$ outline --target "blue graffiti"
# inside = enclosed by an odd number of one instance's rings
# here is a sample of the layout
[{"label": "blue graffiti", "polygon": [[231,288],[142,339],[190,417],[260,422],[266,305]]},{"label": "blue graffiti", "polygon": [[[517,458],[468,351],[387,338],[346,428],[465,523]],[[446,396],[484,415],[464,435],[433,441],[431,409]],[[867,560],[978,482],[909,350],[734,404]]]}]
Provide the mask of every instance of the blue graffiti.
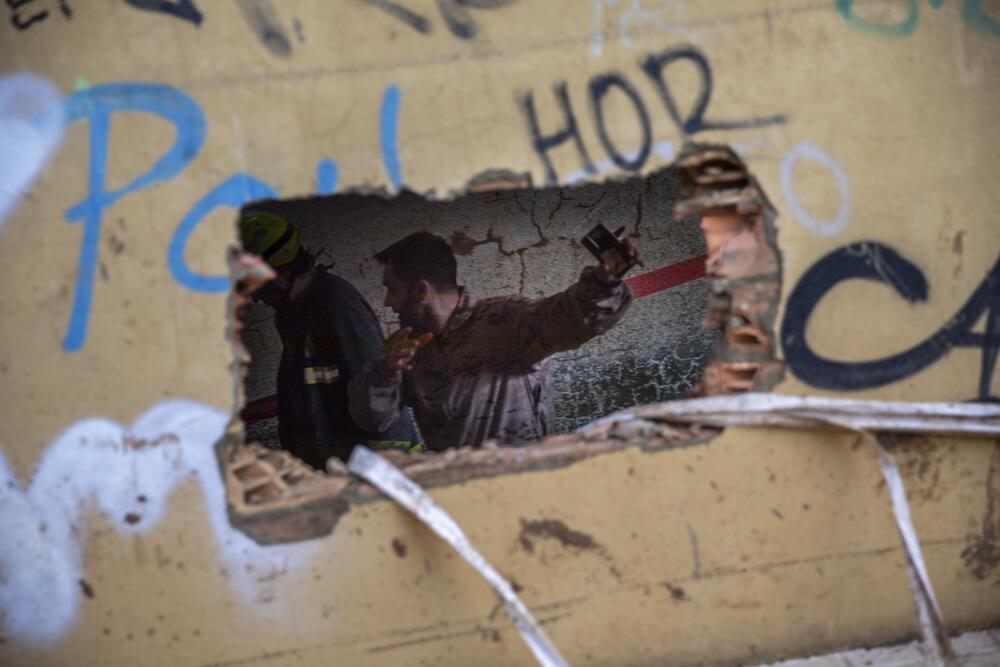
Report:
[{"label": "blue graffiti", "polygon": [[210,276],[194,273],[188,266],[184,258],[187,241],[200,222],[206,215],[219,206],[226,206],[237,208],[253,200],[277,197],[277,192],[267,184],[248,174],[238,173],[228,178],[198,201],[184,217],[176,229],[168,245],[167,262],[172,276],[183,286],[196,291],[209,292],[223,292],[229,290],[230,280],[227,275]]},{"label": "blue graffiti", "polygon": [[402,182],[401,171],[397,150],[397,128],[401,94],[399,88],[391,84],[384,92],[380,113],[380,125],[381,147],[383,161],[393,189],[398,190]]},{"label": "blue graffiti", "polygon": [[[146,83],[122,82],[89,87],[71,94],[56,107],[39,114],[39,122],[58,112],[66,124],[85,119],[89,127],[89,159],[86,198],[66,211],[65,218],[70,222],[84,221],[72,306],[62,347],[70,352],[79,350],[85,343],[94,287],[94,274],[97,267],[102,220],[105,211],[126,195],[172,179],[181,173],[200,152],[206,137],[206,119],[199,105],[185,94],[170,86]],[[194,204],[175,229],[167,249],[167,267],[179,284],[194,291],[212,293],[229,289],[229,277],[220,275],[202,275],[191,270],[184,258],[187,242],[205,216],[219,206],[239,207],[252,200],[279,196],[273,187],[249,174],[237,173],[230,176]],[[173,144],[150,168],[119,189],[105,190],[111,114],[120,111],[143,112],[168,120],[176,134]],[[397,86],[389,85],[384,93],[380,117],[380,146],[387,174],[394,190],[402,186],[402,171],[396,148],[398,119],[401,94]],[[332,159],[324,158],[316,165],[316,193],[322,195],[332,194],[337,187],[339,168]]]},{"label": "blue graffiti", "polygon": [[[891,37],[899,37],[907,35],[914,31],[917,25],[919,17],[919,9],[917,0],[907,0],[907,16],[897,24],[883,24],[868,20],[856,15],[853,11],[855,0],[834,0],[834,6],[841,17],[851,25],[873,33]],[[962,9],[962,16],[964,21],[971,26],[991,36],[1000,38],[1000,21],[986,13],[982,6],[984,0],[965,0]],[[943,0],[929,0],[930,6],[934,9],[939,9],[943,4]]]},{"label": "blue graffiti", "polygon": [[338,179],[339,171],[337,164],[332,160],[327,158],[322,160],[317,164],[316,171],[316,195],[327,195],[331,194],[335,191]]},{"label": "blue graffiti", "polygon": [[[73,93],[63,102],[61,111],[67,123],[86,118],[90,130],[88,182],[88,195],[84,200],[67,210],[65,215],[68,222],[84,221],[75,288],[68,328],[63,343],[65,350],[76,351],[84,344],[92,298],[94,273],[96,269],[103,212],[124,195],[173,178],[198,154],[204,142],[206,125],[202,110],[192,99],[171,87],[152,84],[116,83],[94,87]],[[119,111],[137,111],[156,115],[172,123],[176,131],[175,141],[169,150],[148,170],[119,190],[105,191],[105,176],[111,114]]]},{"label": "blue graffiti", "polygon": [[989,16],[982,8],[982,0],[966,0],[962,12],[963,19],[969,24],[975,28],[980,30],[993,37],[1000,38],[1000,20]]},{"label": "blue graffiti", "polygon": [[916,0],[908,0],[907,16],[898,24],[883,24],[867,20],[858,16],[853,13],[854,0],[835,0],[836,9],[847,22],[856,27],[887,36],[896,37],[907,35],[913,32],[917,25],[918,19],[918,8]]}]

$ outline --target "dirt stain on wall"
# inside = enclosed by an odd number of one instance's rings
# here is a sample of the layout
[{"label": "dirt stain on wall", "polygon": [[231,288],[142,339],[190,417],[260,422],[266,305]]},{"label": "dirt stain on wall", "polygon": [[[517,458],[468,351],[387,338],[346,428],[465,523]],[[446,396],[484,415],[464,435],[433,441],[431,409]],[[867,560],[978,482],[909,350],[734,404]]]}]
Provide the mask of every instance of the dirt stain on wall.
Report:
[{"label": "dirt stain on wall", "polygon": [[521,517],[521,529],[518,536],[518,541],[523,551],[530,554],[535,553],[535,541],[541,539],[555,540],[563,547],[575,552],[594,552],[608,564],[610,574],[616,579],[621,579],[621,574],[607,548],[593,538],[590,534],[570,528],[563,521],[556,519],[548,519],[528,520]]},{"label": "dirt stain on wall", "polygon": [[985,580],[1000,564],[1000,440],[994,446],[986,482],[986,506],[983,518],[982,530],[961,553],[965,565],[978,580]]},{"label": "dirt stain on wall", "polygon": [[551,538],[559,542],[562,546],[575,548],[583,550],[603,548],[589,534],[574,530],[561,521],[554,519],[528,520],[521,518],[521,529],[519,536],[519,541],[523,550],[528,553],[534,553],[534,544],[531,538]]}]

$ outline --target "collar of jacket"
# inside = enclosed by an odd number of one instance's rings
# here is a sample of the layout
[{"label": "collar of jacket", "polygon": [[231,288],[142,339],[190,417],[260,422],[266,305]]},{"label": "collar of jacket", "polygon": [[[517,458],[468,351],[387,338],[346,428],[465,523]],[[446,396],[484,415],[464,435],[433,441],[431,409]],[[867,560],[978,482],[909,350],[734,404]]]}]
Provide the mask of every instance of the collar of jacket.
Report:
[{"label": "collar of jacket", "polygon": [[465,287],[459,287],[459,302],[447,321],[441,336],[446,336],[450,332],[458,329],[465,325],[471,317],[476,301],[469,293]]}]

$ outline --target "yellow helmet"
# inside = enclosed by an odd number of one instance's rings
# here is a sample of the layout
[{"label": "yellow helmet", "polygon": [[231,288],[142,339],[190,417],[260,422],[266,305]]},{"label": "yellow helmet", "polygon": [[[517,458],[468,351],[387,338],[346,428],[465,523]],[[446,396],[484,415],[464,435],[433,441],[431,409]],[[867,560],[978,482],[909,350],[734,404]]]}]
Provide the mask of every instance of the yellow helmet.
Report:
[{"label": "yellow helmet", "polygon": [[291,262],[297,254],[301,243],[299,230],[283,218],[269,213],[260,212],[245,214],[239,222],[242,245],[245,251],[259,255],[272,267],[276,268]]}]

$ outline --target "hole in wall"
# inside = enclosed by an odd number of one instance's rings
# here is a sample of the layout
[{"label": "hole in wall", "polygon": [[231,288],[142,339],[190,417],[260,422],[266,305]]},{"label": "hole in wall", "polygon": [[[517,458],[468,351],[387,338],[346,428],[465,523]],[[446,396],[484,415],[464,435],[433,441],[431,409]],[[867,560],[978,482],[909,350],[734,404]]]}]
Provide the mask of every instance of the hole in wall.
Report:
[{"label": "hole in wall", "polygon": [[[328,197],[253,203],[245,210],[274,214],[294,225],[317,263],[348,282],[371,306],[385,335],[400,329],[399,315],[384,305],[383,267],[373,255],[416,230],[431,232],[447,242],[457,259],[459,285],[480,301],[513,296],[538,300],[564,291],[579,279],[582,268],[597,263],[580,241],[599,222],[612,231],[624,226],[644,257],[647,269],[635,268],[632,273],[662,271],[705,254],[704,238],[696,215],[675,219],[672,215],[678,188],[677,170],[664,170],[644,178],[567,188],[485,190],[467,194],[450,201],[431,201],[410,192],[388,199],[374,195],[347,194]],[[553,340],[553,347],[565,347],[531,371],[496,369],[497,374],[525,375],[549,417],[545,432],[488,432],[502,444],[528,443],[550,434],[569,432],[621,408],[682,397],[701,376],[706,355],[718,336],[701,326],[708,308],[708,289],[703,280],[653,287],[633,302],[623,320],[609,331],[579,345]],[[282,388],[301,382],[292,369],[282,369],[282,315],[264,303],[248,305],[242,334],[251,359],[244,387],[250,407],[269,405],[276,410]],[[246,417],[248,436],[277,447],[281,435],[273,417],[263,421],[261,411],[253,408]],[[550,337],[588,335],[565,309],[575,305],[568,299],[546,315],[550,320],[565,319],[565,325],[554,321]],[[507,330],[495,353],[537,359],[533,351],[506,349],[529,344],[535,333]],[[456,419],[475,407],[494,413],[482,400],[449,396],[441,408]],[[475,446],[483,441],[438,442],[432,433],[424,433],[429,450],[441,450],[448,444]],[[310,327],[341,326],[332,316],[321,315]],[[520,386],[497,382],[491,389],[499,392],[520,391]],[[516,403],[522,396],[497,396],[487,400]],[[469,363],[488,367],[491,361],[486,355]],[[285,319],[309,317],[309,313],[297,312]],[[546,391],[535,384],[546,376]],[[334,303],[316,299],[317,308]]]},{"label": "hole in wall", "polygon": [[[769,389],[781,376],[781,364],[773,359],[773,324],[779,289],[779,266],[773,227],[773,210],[740,159],[726,147],[689,146],[673,166],[645,176],[598,184],[532,189],[524,177],[500,171],[473,178],[465,194],[448,201],[434,201],[406,191],[393,199],[363,193],[252,203],[243,210],[280,217],[294,227],[311,265],[338,276],[370,304],[376,328],[389,335],[400,327],[397,313],[385,306],[384,268],[374,255],[414,231],[425,230],[445,240],[457,259],[459,284],[481,301],[512,296],[533,301],[557,294],[575,284],[583,268],[596,263],[580,240],[597,222],[612,230],[623,227],[646,261],[625,277],[636,299],[618,325],[584,343],[565,345],[541,364],[524,391],[546,415],[543,433],[502,431],[495,437],[454,443],[470,449],[428,452],[443,447],[425,421],[427,410],[415,410],[418,433],[423,436],[425,454],[406,454],[402,446],[386,453],[425,486],[517,471],[527,466],[554,467],[627,445],[620,442],[594,443],[574,431],[623,408],[689,396]],[[240,340],[249,354],[243,380],[246,444],[236,437],[220,448],[235,522],[263,543],[310,537],[328,531],[350,503],[373,497],[371,490],[351,480],[335,457],[324,474],[283,452],[279,389],[291,379],[274,309],[258,300],[240,310]],[[498,383],[490,395],[470,403],[467,396],[450,396],[437,406],[444,415],[459,419],[471,409],[492,410],[510,384]],[[323,362],[304,370],[300,361],[293,382],[315,385],[341,382],[340,369]],[[517,447],[539,447],[538,457],[516,456]]]}]

